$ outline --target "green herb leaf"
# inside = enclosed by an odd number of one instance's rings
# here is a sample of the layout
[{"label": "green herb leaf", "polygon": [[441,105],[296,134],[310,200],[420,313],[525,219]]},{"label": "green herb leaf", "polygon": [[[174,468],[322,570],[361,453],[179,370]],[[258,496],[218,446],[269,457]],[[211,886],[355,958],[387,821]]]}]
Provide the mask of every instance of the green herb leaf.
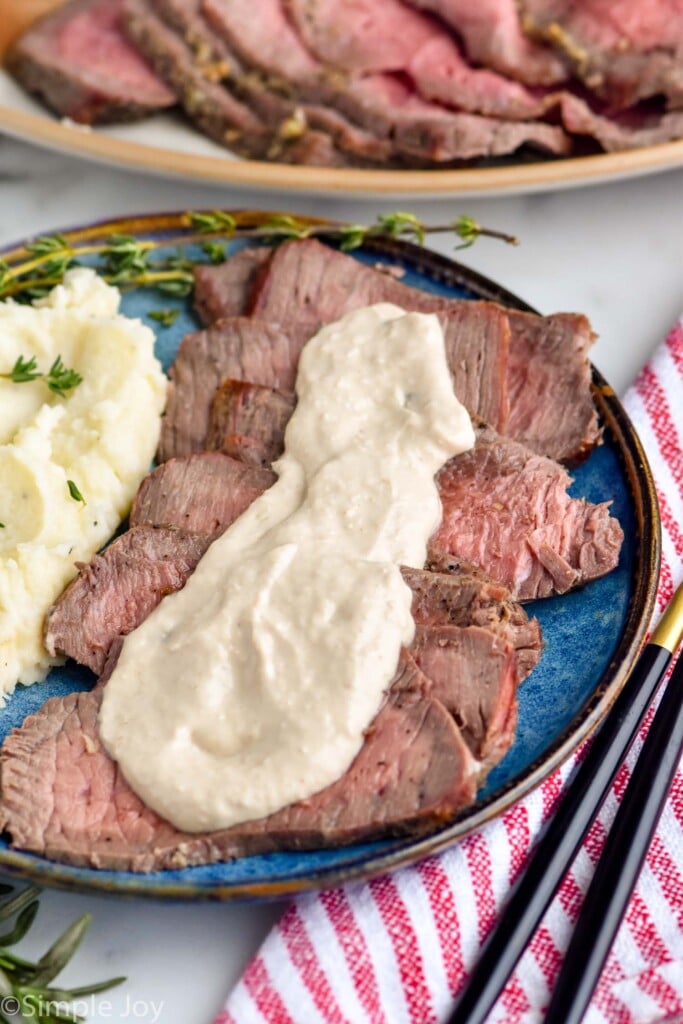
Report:
[{"label": "green herb leaf", "polygon": [[472,246],[478,238],[482,230],[478,222],[471,217],[462,214],[453,224],[453,229],[455,234],[462,239],[462,244],[456,247],[457,250],[468,248]]},{"label": "green herb leaf", "polygon": [[45,375],[45,380],[49,389],[60,396],[65,397],[67,393],[82,382],[82,377],[78,372],[65,366],[59,354],[54,361],[47,375]]},{"label": "green herb leaf", "polygon": [[338,234],[341,241],[340,244],[341,251],[350,251],[359,247],[363,244],[368,233],[368,229],[362,225],[353,224],[351,225],[345,225],[339,229]]},{"label": "green herb leaf", "polygon": [[72,499],[85,505],[87,504],[75,482],[69,479],[67,482],[69,493]]},{"label": "green herb leaf", "polygon": [[237,227],[237,223],[234,217],[226,211],[215,210],[211,212],[188,212],[187,216],[190,226],[198,232],[207,234],[223,232],[229,236],[233,234]]},{"label": "green herb leaf", "polygon": [[266,219],[240,222],[228,211],[209,211],[189,211],[184,216],[184,231],[180,238],[159,237],[142,239],[126,234],[115,234],[104,240],[72,245],[60,234],[40,238],[26,246],[22,257],[12,262],[0,260],[0,299],[10,297],[23,303],[44,295],[62,280],[67,269],[82,262],[93,265],[109,283],[125,288],[151,288],[179,297],[187,296],[193,290],[193,269],[203,259],[189,258],[181,247],[175,256],[154,258],[154,250],[169,248],[172,244],[201,243],[202,253],[210,263],[218,264],[226,258],[225,247],[220,240],[202,239],[206,235],[258,239],[274,245],[287,240],[314,237],[338,239],[342,250],[348,251],[359,247],[369,237],[409,238],[421,244],[428,233],[456,233],[466,248],[481,236],[496,238],[511,244],[518,244],[513,236],[483,227],[470,217],[461,217],[448,224],[426,225],[414,214],[404,211],[382,215],[370,226],[357,225],[309,224],[292,215],[276,214]]},{"label": "green herb leaf", "polygon": [[29,903],[19,914],[14,926],[11,931],[0,936],[0,947],[4,947],[15,944],[23,938],[30,928],[37,913],[39,907],[38,900],[34,898],[33,902]]},{"label": "green herb leaf", "polygon": [[35,356],[25,359],[20,355],[17,359],[11,371],[7,373],[0,374],[3,379],[8,379],[15,383],[31,382],[42,376],[41,372],[37,368],[37,360]]},{"label": "green herb leaf", "polygon": [[219,264],[225,261],[226,257],[225,245],[217,242],[206,242],[202,244],[202,249],[209,259],[209,262],[215,265]]},{"label": "green herb leaf", "polygon": [[406,212],[400,211],[392,214],[378,216],[377,221],[378,233],[383,233],[395,238],[405,235],[411,236],[420,244],[424,244],[425,228],[421,221],[413,214]]},{"label": "green herb leaf", "polygon": [[20,355],[9,373],[0,374],[2,378],[10,380],[15,383],[31,382],[43,378],[49,389],[62,397],[82,381],[82,377],[74,370],[67,368],[58,354],[47,374],[43,374],[37,367],[37,361],[35,355],[27,359]]},{"label": "green herb leaf", "polygon": [[[11,1012],[12,1020],[21,1019],[27,1023],[34,1021],[38,1024],[79,1024],[84,1019],[69,1008],[68,1004],[81,996],[99,993],[125,980],[120,977],[69,989],[48,984],[67,964],[82,941],[90,920],[89,915],[85,915],[72,923],[36,964],[18,957],[7,949],[7,943],[18,941],[32,925],[38,906],[37,896],[40,890],[30,886],[0,903],[0,920],[19,914],[11,931],[0,938],[0,1024],[10,1024],[7,1014]],[[0,895],[6,894],[8,887],[0,885]]]},{"label": "green herb leaf", "polygon": [[0,905],[0,921],[5,920],[14,915],[20,912],[37,898],[40,892],[39,888],[35,886],[30,886],[19,892],[9,900]]},{"label": "green herb leaf", "polygon": [[32,987],[44,986],[60,973],[72,957],[82,940],[91,922],[91,915],[86,913],[71,923],[63,933],[40,959],[37,963],[35,973],[31,981]]},{"label": "green herb leaf", "polygon": [[152,310],[147,313],[147,316],[160,324],[164,327],[167,328],[173,325],[178,317],[180,312],[180,309],[161,309],[159,310]]}]

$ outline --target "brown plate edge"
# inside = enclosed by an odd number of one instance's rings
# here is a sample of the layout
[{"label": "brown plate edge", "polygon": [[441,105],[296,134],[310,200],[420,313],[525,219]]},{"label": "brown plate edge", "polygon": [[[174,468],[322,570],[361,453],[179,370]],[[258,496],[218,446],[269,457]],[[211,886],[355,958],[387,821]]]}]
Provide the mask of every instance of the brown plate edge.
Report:
[{"label": "brown plate edge", "polygon": [[540,191],[581,186],[665,171],[683,165],[683,139],[632,150],[492,167],[422,170],[396,170],[299,166],[200,154],[116,138],[89,128],[26,112],[2,105],[0,109],[0,129],[16,138],[98,162],[171,178],[237,185],[252,189],[286,189],[293,192],[340,194],[371,198],[383,195],[443,196],[461,194],[481,195]]}]

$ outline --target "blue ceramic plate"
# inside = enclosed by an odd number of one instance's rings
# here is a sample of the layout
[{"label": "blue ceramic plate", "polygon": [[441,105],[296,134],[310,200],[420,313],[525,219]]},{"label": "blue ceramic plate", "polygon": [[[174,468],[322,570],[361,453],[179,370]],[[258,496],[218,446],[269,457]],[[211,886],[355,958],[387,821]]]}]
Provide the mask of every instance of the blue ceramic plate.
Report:
[{"label": "blue ceramic plate", "polygon": [[[403,838],[327,850],[254,856],[222,864],[145,875],[65,866],[10,848],[6,837],[0,838],[0,868],[7,874],[38,881],[47,886],[176,900],[268,898],[372,876],[391,870],[446,847],[520,799],[559,765],[602,718],[623,684],[642,643],[652,610],[659,567],[659,528],[656,498],[647,463],[633,428],[610,388],[594,373],[595,395],[605,428],[605,441],[574,474],[572,493],[595,502],[609,500],[624,529],[625,541],[618,569],[583,590],[529,605],[529,612],[539,617],[546,645],[542,661],[519,691],[519,722],[515,744],[492,773],[474,805],[462,811],[450,824],[420,839]],[[382,260],[404,267],[406,282],[434,293],[469,299],[487,298],[527,311],[528,305],[464,267],[411,244],[375,241],[355,255],[372,263]],[[146,319],[157,331],[159,357],[167,368],[183,335],[199,325],[188,301],[140,289],[124,295],[123,312]],[[95,679],[90,672],[70,663],[52,672],[45,683],[18,689],[0,714],[0,738],[51,697],[91,687]],[[67,233],[70,240],[81,241],[120,232],[146,237],[175,238],[186,230],[179,213],[104,224]],[[171,328],[160,328],[146,314],[159,306],[178,308],[179,316]],[[16,259],[21,250],[12,250],[5,258]]]}]

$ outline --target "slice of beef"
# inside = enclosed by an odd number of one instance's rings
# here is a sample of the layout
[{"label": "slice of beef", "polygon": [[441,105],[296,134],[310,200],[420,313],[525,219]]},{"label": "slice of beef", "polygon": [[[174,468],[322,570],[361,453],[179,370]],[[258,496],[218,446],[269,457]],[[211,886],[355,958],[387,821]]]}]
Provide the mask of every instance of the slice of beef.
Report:
[{"label": "slice of beef", "polygon": [[629,107],[640,99],[662,94],[668,97],[673,108],[683,106],[683,7],[678,0],[660,0],[646,4],[639,0],[584,0],[579,4],[572,0],[521,0],[520,6],[525,30],[555,45],[589,88],[617,108]]},{"label": "slice of beef", "polygon": [[608,152],[634,149],[683,138],[683,110],[666,112],[647,102],[625,112],[605,116],[594,111],[583,98],[565,93],[561,101],[562,120],[567,130],[576,135],[583,135],[594,139]]},{"label": "slice of beef", "polygon": [[5,64],[26,89],[36,94],[57,113],[78,122],[88,124],[135,120],[174,105],[177,97],[153,71],[121,31],[119,23],[123,0],[71,0],[33,24],[11,47],[5,58]]},{"label": "slice of beef", "polygon": [[194,269],[194,285],[193,296],[195,308],[204,324],[208,325],[221,318],[242,316],[247,313],[251,293],[256,284],[259,273],[272,254],[271,248],[245,247],[219,265],[198,264]]},{"label": "slice of beef", "polygon": [[[267,127],[247,105],[240,102],[215,76],[215,65],[211,65],[211,72],[195,63],[192,51],[181,38],[158,17],[148,0],[124,0],[122,15],[126,32],[139,51],[147,58],[154,69],[180,99],[185,111],[203,132],[220,143],[231,145],[238,150],[243,146],[246,151],[255,155],[265,154],[271,142],[271,134]],[[230,70],[227,66],[225,70],[226,77]]]},{"label": "slice of beef", "polygon": [[[521,440],[550,457],[570,462],[584,458],[600,437],[590,386],[590,367],[586,351],[594,337],[585,316],[561,314],[543,318],[506,310],[493,304],[444,298],[410,287],[310,238],[280,246],[262,269],[251,304],[252,316],[285,323],[294,309],[297,319],[316,325],[335,320],[350,310],[381,301],[393,302],[408,310],[437,313],[444,327],[448,356],[457,395],[469,411],[504,433]],[[536,388],[541,382],[550,387],[550,394]]]},{"label": "slice of beef", "polygon": [[146,807],[129,787],[117,765],[107,755],[98,738],[97,725],[100,693],[81,693],[49,700],[4,740],[1,758],[0,824],[10,834],[12,846],[59,861],[103,868],[144,872],[216,862],[260,852],[333,846],[408,833],[418,834],[438,827],[475,798],[477,767],[451,716],[429,692],[429,683],[409,659],[404,659],[388,699],[369,728],[361,751],[343,777],[313,797],[290,806],[266,818],[207,834],[184,834]]},{"label": "slice of beef", "polygon": [[162,424],[159,452],[160,461],[203,449],[208,431],[211,401],[216,390],[226,378],[249,381],[291,392],[294,388],[299,355],[304,343],[312,332],[306,326],[283,329],[278,326],[244,318],[225,318],[203,331],[188,335],[183,339],[170,372],[166,411]]},{"label": "slice of beef", "polygon": [[203,0],[203,11],[213,27],[246,64],[265,76],[268,86],[280,90],[301,100],[333,106],[379,139],[390,142],[395,152],[409,161],[441,163],[509,153],[528,143],[552,153],[567,153],[571,142],[560,128],[548,124],[504,121],[477,115],[446,110],[443,106],[422,99],[403,73],[350,74],[329,69],[305,47],[287,17],[281,0],[260,0],[248,9],[238,0]]},{"label": "slice of beef", "polygon": [[596,339],[589,322],[584,315],[559,313],[546,318],[511,310],[508,314],[511,336],[506,378],[510,411],[503,432],[536,452],[573,464],[579,463],[590,453],[600,436],[597,412],[591,392],[591,369],[587,353]]},{"label": "slice of beef", "polygon": [[210,137],[248,156],[258,156],[288,162],[341,166],[346,160],[335,146],[367,161],[385,160],[390,155],[389,149],[336,113],[314,104],[302,106],[274,92],[248,74],[234,54],[211,30],[202,17],[199,0],[127,0],[124,21],[129,34],[158,72],[180,95],[187,113]]},{"label": "slice of beef", "polygon": [[[470,412],[504,430],[510,415],[506,377],[510,329],[506,312],[490,303],[461,302],[455,304],[442,316],[447,360],[451,370],[455,393]],[[184,340],[171,372],[172,384],[162,431],[161,458],[207,447],[221,447],[208,441],[209,410],[212,397],[208,383],[214,388],[214,374],[209,382],[204,358],[210,347],[215,359],[221,359],[219,353],[229,330],[217,324],[208,331]],[[261,409],[263,428],[268,423],[269,444],[281,450],[286,422],[281,394],[268,395],[267,391],[255,389],[255,395],[248,403]],[[244,417],[245,403],[253,386],[242,361],[238,367],[243,389],[229,388],[218,398],[224,421],[234,420],[236,433],[252,434]],[[289,351],[295,362],[292,368],[290,391],[293,384],[302,340],[316,333],[313,325],[290,322],[280,326],[281,333],[294,339]],[[269,372],[260,366],[260,384],[267,383]],[[381,290],[386,275],[372,272]],[[270,327],[265,337],[272,340],[273,333]],[[252,333],[257,331],[257,321],[252,321]],[[410,297],[421,294],[410,290]],[[234,369],[228,372],[235,379]]]},{"label": "slice of beef", "polygon": [[142,526],[127,531],[88,563],[77,563],[79,573],[46,614],[44,628],[44,645],[51,655],[68,655],[98,674],[102,672],[114,638],[129,633],[143,621],[164,596],[182,588],[208,546],[210,539],[207,535],[170,528]]},{"label": "slice of beef", "polygon": [[268,467],[284,452],[284,435],[287,424],[294,410],[296,401],[294,394],[234,380],[228,379],[217,390],[212,400],[206,446],[207,450],[217,450],[233,457],[260,467]]},{"label": "slice of beef", "polygon": [[[473,564],[509,589],[516,599],[527,600],[565,591],[608,573],[617,565],[623,534],[618,522],[609,515],[609,503],[594,505],[582,499],[571,499],[566,491],[571,481],[563,466],[485,428],[478,429],[476,448],[449,461],[436,477],[443,508],[443,522],[429,543],[429,567],[444,573]],[[234,467],[241,467],[254,498],[261,478],[268,487],[268,471],[236,461],[218,453],[203,453],[165,463],[144,481],[133,506],[131,523],[143,522],[216,533],[233,521],[232,508],[244,500],[241,492],[234,498],[231,478],[238,476]],[[226,470],[219,466],[212,487],[207,486],[207,510],[203,514],[193,490],[201,486],[202,469],[210,459],[224,459],[229,465]],[[230,490],[226,497],[217,492],[223,479]]]},{"label": "slice of beef", "polygon": [[239,516],[276,478],[273,472],[235,460],[219,452],[200,452],[184,458],[172,459],[158,467],[143,480],[134,500],[130,515],[131,527],[146,524],[170,526],[215,537]]},{"label": "slice of beef", "polygon": [[556,85],[566,80],[567,74],[564,60],[550,48],[527,38],[522,30],[516,0],[455,0],[409,0],[412,6],[435,13],[454,29],[464,43],[468,57],[475,63],[495,70],[509,77],[531,85]]},{"label": "slice of beef", "polygon": [[336,92],[332,100],[342,111],[382,139],[390,139],[399,155],[412,162],[440,165],[506,155],[527,147],[545,154],[568,155],[572,149],[572,141],[560,126],[542,122],[510,120],[448,109],[439,103],[431,102],[421,97],[410,80],[402,73],[380,73],[353,78],[347,82],[344,89]]},{"label": "slice of beef", "polygon": [[448,571],[454,557],[474,563],[507,586],[517,599],[526,600],[563,592],[610,572],[617,564],[624,534],[618,522],[609,515],[609,502],[595,505],[567,494],[570,478],[562,466],[486,429],[479,429],[475,449],[450,460],[437,476],[443,509],[442,524],[430,541],[429,564],[440,571]]},{"label": "slice of beef", "polygon": [[463,56],[452,34],[439,21],[412,8],[401,0],[359,0],[352,4],[338,4],[331,0],[286,0],[286,7],[299,34],[310,50],[326,65],[352,72],[402,72],[408,75],[423,98],[437,101],[455,109],[510,119],[539,118],[552,100],[533,94],[522,85],[487,69],[473,68]]},{"label": "slice of beef", "polygon": [[477,626],[420,626],[409,651],[420,668],[432,682],[431,694],[439,700],[454,717],[472,754],[487,770],[499,761],[512,744],[517,720],[516,682],[516,662],[514,650],[499,633]]},{"label": "slice of beef", "polygon": [[509,589],[497,582],[475,567],[458,565],[452,562],[451,573],[443,573],[402,567],[403,577],[413,591],[412,614],[419,627],[450,626],[464,627],[473,626],[483,627],[500,635],[504,643],[514,648],[516,663],[516,684],[523,683],[541,658],[543,644],[540,627],[537,618],[529,619],[522,606],[512,600]]}]

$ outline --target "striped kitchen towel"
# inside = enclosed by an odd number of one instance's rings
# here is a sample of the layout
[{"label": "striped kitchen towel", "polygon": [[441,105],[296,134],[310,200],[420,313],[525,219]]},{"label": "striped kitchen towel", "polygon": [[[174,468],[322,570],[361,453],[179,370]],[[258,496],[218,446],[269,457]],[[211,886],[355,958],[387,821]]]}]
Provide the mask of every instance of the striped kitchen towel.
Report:
[{"label": "striped kitchen towel", "polygon": [[[428,1024],[445,1020],[513,879],[523,868],[536,833],[555,806],[575,762],[573,758],[524,801],[444,853],[372,882],[301,897],[291,904],[245,972],[214,1024]],[[683,1020],[683,771],[680,767],[644,868],[584,1024],[634,1024]],[[663,609],[683,576],[683,318],[627,393],[624,401],[645,447],[657,485],[663,526],[663,557],[657,608]],[[595,864],[643,741],[641,734],[569,874],[491,1016],[491,1024],[535,1024],[539,1022]]]}]

